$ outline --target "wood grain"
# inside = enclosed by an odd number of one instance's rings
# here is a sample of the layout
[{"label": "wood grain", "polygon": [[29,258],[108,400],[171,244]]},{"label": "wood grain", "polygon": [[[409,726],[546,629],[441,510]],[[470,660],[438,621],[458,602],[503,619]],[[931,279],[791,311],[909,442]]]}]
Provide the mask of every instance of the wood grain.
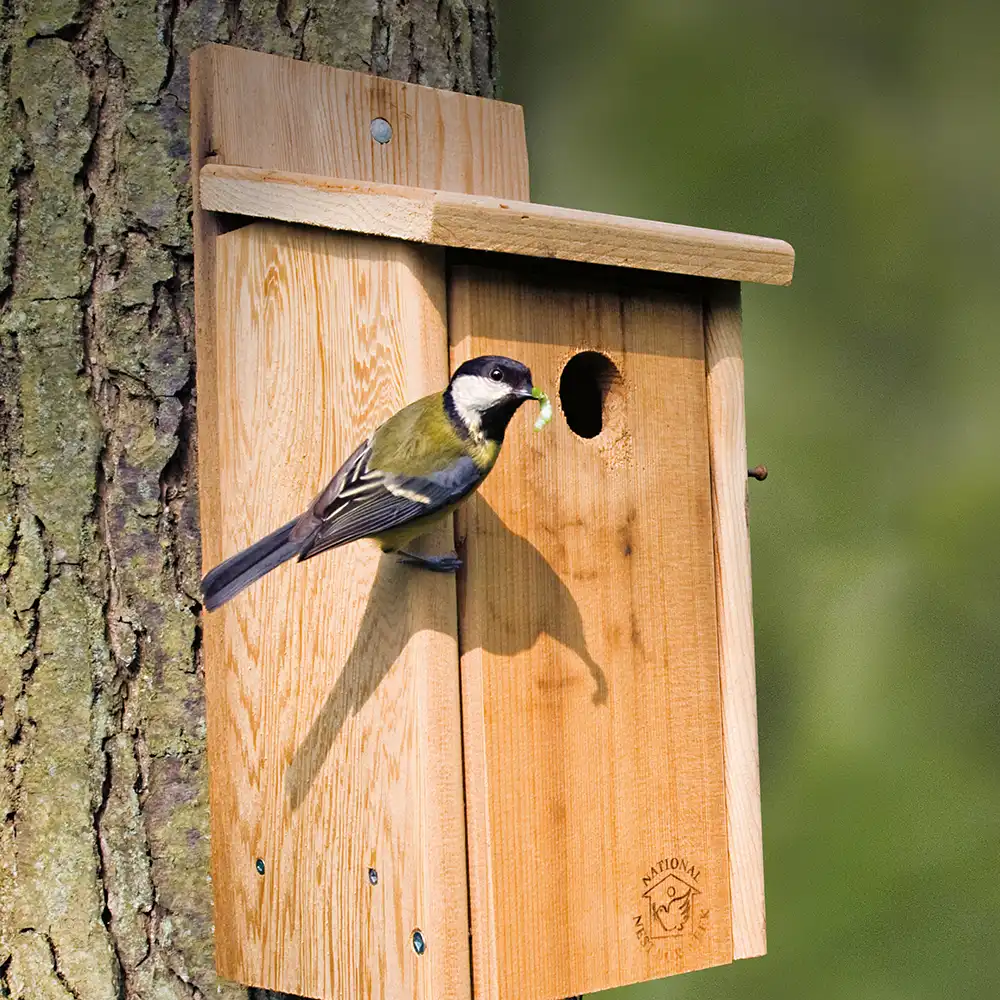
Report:
[{"label": "wood grain", "polygon": [[190,66],[191,84],[191,148],[193,196],[193,223],[195,254],[196,371],[199,402],[197,424],[200,517],[202,526],[202,566],[209,567],[221,561],[218,543],[220,538],[218,432],[216,419],[217,403],[216,395],[217,377],[215,337],[215,241],[221,229],[218,215],[201,208],[200,197],[201,170],[211,154],[213,127],[213,78],[208,60],[192,57]]},{"label": "wood grain", "polygon": [[740,298],[740,287],[732,282],[710,282],[706,303],[706,340],[712,474],[712,499],[716,557],[716,576],[722,684],[734,958],[756,957],[766,952],[765,909],[749,535],[746,516],[747,464]]},{"label": "wood grain", "polygon": [[[198,391],[206,405],[200,408],[198,422],[201,517],[209,528],[202,558],[206,569],[219,561],[219,553],[210,547],[218,537],[218,433],[214,423],[215,363],[214,312],[215,294],[215,239],[226,227],[217,214],[202,207],[201,171],[208,162],[334,176],[361,181],[411,185],[502,197],[529,198],[528,165],[522,109],[517,106],[213,43],[190,54],[192,177],[194,192],[195,279]],[[370,122],[380,115],[393,123],[393,141],[382,146],[370,136]]]},{"label": "wood grain", "polygon": [[[455,581],[402,566],[367,543],[357,543],[303,563],[288,562],[203,621],[220,659],[208,664],[212,819],[218,972],[241,982],[317,997],[468,999],[470,988]],[[208,542],[226,558],[301,511],[363,437],[403,404],[440,387],[447,379],[444,266],[442,253],[401,243],[257,223],[218,238],[217,354],[220,502],[219,537]],[[424,955],[415,954],[410,935],[419,927],[428,943]],[[452,532],[442,527],[434,544],[449,549]]]},{"label": "wood grain", "polygon": [[[193,52],[192,65],[198,65],[211,101],[211,149],[220,163],[523,199],[529,198],[527,156],[522,109],[515,105],[220,45],[210,45]],[[372,138],[369,125],[378,116],[391,122],[392,141],[382,145]]]},{"label": "wood grain", "polygon": [[200,192],[202,206],[207,209],[399,238],[424,243],[761,283],[787,285],[793,277],[794,250],[780,240],[623,217],[463,193],[357,181],[212,164],[202,169]]},{"label": "wood grain", "polygon": [[[543,434],[531,431],[532,412],[516,415],[497,468],[458,519],[468,564],[459,592],[462,686],[475,996],[481,1000],[549,1000],[731,961],[732,951],[701,285],[682,281],[653,283],[632,274],[548,267],[541,277],[515,264],[500,269],[465,264],[449,271],[449,308],[453,366],[471,356],[491,351],[519,358],[531,367],[536,384],[556,396],[565,363],[581,349],[601,351],[617,366],[622,380],[607,396],[605,429],[591,440],[574,435],[560,411]],[[668,934],[655,929],[647,890],[687,894],[682,882],[655,883],[672,871],[695,889],[690,915]]]},{"label": "wood grain", "polygon": [[[413,593],[411,579],[376,569],[373,555],[356,546],[292,571],[288,566],[204,624],[218,969],[226,977],[321,997],[469,996],[468,918],[463,826],[454,583],[434,577]],[[521,108],[222,46],[207,46],[191,56],[199,461],[203,565],[207,569],[305,503],[357,435],[405,400],[445,381],[447,364],[442,257],[432,250],[269,225],[220,237],[234,222],[200,207],[200,171],[208,161],[521,198],[528,198],[528,165]],[[242,340],[252,330],[262,357],[273,351],[271,368],[248,366]],[[391,121],[394,140],[383,147],[370,138],[370,120],[378,115]],[[428,946],[416,957],[409,940],[418,919]],[[283,580],[288,612],[263,597]],[[221,238],[228,256],[217,288],[216,243]],[[226,311],[224,326],[216,330],[216,299]],[[254,871],[254,850],[265,860],[265,877]],[[366,881],[369,864],[380,872],[377,887]]]},{"label": "wood grain", "polygon": [[[312,996],[469,998],[496,1000],[564,997],[764,953],[765,942],[738,284],[738,280],[788,284],[794,252],[780,241],[530,204],[521,108],[219,46],[192,56],[200,488],[206,569],[299,511],[363,434],[405,401],[444,383],[450,365],[487,350],[520,357],[554,396],[564,364],[577,350],[599,349],[624,376],[607,398],[605,430],[591,441],[575,436],[560,414],[540,436],[518,415],[496,471],[458,520],[468,567],[459,580],[461,695],[453,582],[389,564],[362,543],[276,572],[204,622],[218,968],[226,978]],[[695,904],[677,928],[649,900],[686,880]],[[453,254],[446,309],[443,253],[417,243],[520,255],[533,261]],[[235,220],[219,213],[278,219],[368,236],[261,223],[220,236]],[[394,139],[380,147],[367,129],[377,115],[391,120]],[[419,926],[429,947],[417,957],[410,936]],[[672,278],[622,267],[723,279]],[[474,969],[470,977],[468,944],[470,899]],[[547,257],[620,270],[542,262]]]}]

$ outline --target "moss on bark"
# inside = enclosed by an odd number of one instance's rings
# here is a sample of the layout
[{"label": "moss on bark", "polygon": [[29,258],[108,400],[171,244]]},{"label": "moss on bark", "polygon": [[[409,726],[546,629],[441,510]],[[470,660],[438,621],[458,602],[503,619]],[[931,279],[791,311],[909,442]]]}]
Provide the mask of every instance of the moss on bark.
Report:
[{"label": "moss on bark", "polygon": [[0,816],[0,994],[35,1000],[187,1000],[246,997],[245,988],[217,981],[214,973],[203,693],[197,624],[199,560],[194,431],[192,277],[188,143],[188,53],[201,43],[220,41],[484,95],[493,93],[493,15],[487,0],[12,0],[0,12],[0,349]]}]

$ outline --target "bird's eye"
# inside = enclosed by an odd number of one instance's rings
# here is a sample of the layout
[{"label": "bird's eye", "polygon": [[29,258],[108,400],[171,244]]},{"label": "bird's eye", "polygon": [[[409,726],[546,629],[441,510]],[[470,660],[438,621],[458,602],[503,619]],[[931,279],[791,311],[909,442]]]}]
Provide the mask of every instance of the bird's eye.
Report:
[{"label": "bird's eye", "polygon": [[490,374],[490,378],[494,381],[498,382],[503,380],[503,372],[498,368],[494,368]]}]

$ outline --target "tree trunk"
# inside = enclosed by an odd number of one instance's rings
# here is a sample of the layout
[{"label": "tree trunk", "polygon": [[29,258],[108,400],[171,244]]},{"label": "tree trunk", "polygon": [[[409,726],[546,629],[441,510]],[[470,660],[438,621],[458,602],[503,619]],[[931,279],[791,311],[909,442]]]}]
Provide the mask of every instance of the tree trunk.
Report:
[{"label": "tree trunk", "polygon": [[201,43],[221,41],[487,96],[494,91],[494,41],[492,0],[153,0],[8,0],[0,13],[0,153],[10,180],[0,195],[0,694],[3,724],[0,847],[0,995],[33,1000],[244,998],[246,989],[217,981],[214,972],[200,631],[188,124],[188,53]]}]

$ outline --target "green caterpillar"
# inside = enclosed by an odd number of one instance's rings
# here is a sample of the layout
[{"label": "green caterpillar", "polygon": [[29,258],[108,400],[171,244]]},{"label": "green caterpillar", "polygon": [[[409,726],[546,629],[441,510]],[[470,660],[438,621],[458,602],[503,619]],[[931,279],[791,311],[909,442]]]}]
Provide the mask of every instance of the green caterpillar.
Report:
[{"label": "green caterpillar", "polygon": [[547,395],[539,388],[535,387],[532,391],[532,396],[538,400],[540,404],[540,413],[534,424],[534,429],[538,431],[542,430],[551,419],[553,414],[553,406]]}]

